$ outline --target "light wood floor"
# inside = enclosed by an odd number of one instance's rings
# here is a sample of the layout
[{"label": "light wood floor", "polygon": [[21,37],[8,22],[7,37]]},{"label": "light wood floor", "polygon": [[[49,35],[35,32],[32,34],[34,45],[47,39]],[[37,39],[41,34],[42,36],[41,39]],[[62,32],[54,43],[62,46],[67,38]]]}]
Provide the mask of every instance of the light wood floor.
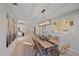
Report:
[{"label": "light wood floor", "polygon": [[22,42],[28,42],[33,44],[32,39],[32,34],[28,33],[30,34],[25,35],[22,39],[24,40],[18,41],[17,42],[13,51],[12,56],[29,56],[33,55],[33,47],[29,46],[28,46]]}]

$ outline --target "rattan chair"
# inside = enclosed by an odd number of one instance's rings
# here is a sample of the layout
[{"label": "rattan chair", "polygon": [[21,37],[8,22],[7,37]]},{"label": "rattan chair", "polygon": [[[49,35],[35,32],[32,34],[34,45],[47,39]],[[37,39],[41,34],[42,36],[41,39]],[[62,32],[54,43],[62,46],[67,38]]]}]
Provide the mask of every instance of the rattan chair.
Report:
[{"label": "rattan chair", "polygon": [[67,43],[66,45],[65,43],[59,51],[61,56],[68,53],[68,52],[70,48],[70,43]]}]

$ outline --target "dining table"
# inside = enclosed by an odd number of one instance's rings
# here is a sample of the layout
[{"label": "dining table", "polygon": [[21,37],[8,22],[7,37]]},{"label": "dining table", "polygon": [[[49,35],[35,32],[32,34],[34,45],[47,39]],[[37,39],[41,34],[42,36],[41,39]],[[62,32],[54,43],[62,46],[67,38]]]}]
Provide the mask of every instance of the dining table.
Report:
[{"label": "dining table", "polygon": [[[45,55],[59,55],[58,47],[59,43],[59,41],[55,40],[52,38],[51,38],[47,40],[43,40],[40,38],[38,37],[40,36],[35,36],[37,37],[32,38],[37,41],[39,45],[41,45],[43,47],[43,51],[42,52],[44,51]],[[40,47],[40,49],[41,49],[41,48]]]}]

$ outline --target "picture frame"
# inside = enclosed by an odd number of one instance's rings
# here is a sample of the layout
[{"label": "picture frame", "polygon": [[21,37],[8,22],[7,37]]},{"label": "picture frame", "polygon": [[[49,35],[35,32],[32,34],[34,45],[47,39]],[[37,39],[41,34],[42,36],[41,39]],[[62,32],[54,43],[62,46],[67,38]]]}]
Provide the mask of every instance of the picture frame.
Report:
[{"label": "picture frame", "polygon": [[6,16],[7,21],[5,22],[7,23],[6,26],[6,47],[10,47],[9,46],[15,39],[17,35],[16,22],[14,18],[12,17],[7,13]]}]

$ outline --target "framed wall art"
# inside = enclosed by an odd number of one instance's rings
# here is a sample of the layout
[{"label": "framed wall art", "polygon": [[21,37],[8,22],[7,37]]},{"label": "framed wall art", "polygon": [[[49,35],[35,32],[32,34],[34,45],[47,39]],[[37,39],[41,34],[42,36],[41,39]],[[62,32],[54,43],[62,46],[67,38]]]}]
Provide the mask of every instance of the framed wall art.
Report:
[{"label": "framed wall art", "polygon": [[14,18],[12,17],[7,13],[6,16],[7,21],[5,22],[7,23],[6,26],[6,47],[8,47],[15,39],[17,35],[16,22]]}]

